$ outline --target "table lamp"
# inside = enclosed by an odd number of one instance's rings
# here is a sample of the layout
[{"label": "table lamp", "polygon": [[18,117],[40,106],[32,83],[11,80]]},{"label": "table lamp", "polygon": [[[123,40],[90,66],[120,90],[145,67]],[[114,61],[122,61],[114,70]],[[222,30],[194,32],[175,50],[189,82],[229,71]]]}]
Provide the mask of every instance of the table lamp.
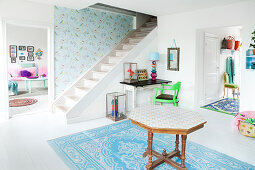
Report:
[{"label": "table lamp", "polygon": [[156,61],[159,61],[159,53],[157,52],[151,52],[150,55],[150,60],[152,61],[152,65],[151,78],[154,82],[155,81],[157,76],[156,65]]}]

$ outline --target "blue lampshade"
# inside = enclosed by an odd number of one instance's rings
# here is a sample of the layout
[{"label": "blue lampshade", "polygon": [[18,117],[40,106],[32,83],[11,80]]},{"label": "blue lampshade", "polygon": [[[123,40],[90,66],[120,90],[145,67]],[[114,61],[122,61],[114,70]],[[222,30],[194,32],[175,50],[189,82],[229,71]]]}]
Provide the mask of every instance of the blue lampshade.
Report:
[{"label": "blue lampshade", "polygon": [[150,60],[154,61],[158,61],[159,59],[159,53],[157,52],[151,52],[150,55]]}]

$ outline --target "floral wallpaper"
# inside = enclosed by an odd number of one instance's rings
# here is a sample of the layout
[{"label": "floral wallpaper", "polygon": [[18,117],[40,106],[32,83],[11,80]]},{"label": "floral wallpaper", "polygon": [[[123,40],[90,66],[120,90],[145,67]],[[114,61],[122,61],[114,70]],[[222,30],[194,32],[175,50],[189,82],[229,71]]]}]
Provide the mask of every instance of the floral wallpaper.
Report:
[{"label": "floral wallpaper", "polygon": [[120,14],[87,8],[81,10],[77,10],[61,7],[55,7],[55,86],[56,96],[63,91],[84,72],[109,51],[120,41],[125,37],[127,33],[133,29],[133,17]]}]

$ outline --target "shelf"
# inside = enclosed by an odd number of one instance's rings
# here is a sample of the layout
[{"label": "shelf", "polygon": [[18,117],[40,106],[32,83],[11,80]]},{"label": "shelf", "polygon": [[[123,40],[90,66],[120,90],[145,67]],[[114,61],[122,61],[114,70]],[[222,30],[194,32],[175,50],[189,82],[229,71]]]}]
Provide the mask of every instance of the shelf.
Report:
[{"label": "shelf", "polygon": [[232,55],[236,52],[240,52],[236,50],[225,49],[221,49],[220,52],[222,54],[230,54]]},{"label": "shelf", "polygon": [[246,56],[248,59],[248,57],[251,58],[255,58],[255,55],[251,56]]}]

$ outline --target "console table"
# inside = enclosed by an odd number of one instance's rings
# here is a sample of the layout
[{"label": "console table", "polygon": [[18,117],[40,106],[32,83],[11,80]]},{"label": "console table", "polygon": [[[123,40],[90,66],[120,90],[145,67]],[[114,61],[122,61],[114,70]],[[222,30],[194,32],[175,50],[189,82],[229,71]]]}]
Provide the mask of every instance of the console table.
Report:
[{"label": "console table", "polygon": [[[163,106],[157,105],[148,105],[150,106],[139,107],[135,108],[128,116],[132,123],[148,131],[148,146],[143,155],[143,157],[148,156],[148,165],[145,167],[150,170],[155,168],[163,163],[167,163],[177,169],[184,170],[188,170],[185,166],[185,158],[186,140],[188,134],[200,129],[203,128],[206,122],[198,113],[186,110],[181,108],[168,105]],[[165,148],[161,154],[153,150],[152,149],[153,137],[153,133],[157,133],[174,134],[176,135],[175,145],[175,149],[171,152],[167,153]],[[180,153],[179,146],[179,134],[182,138],[182,150]],[[180,164],[172,160],[173,157],[177,157],[182,160]],[[158,159],[152,161],[153,155]]]},{"label": "console table", "polygon": [[132,83],[122,82],[119,83],[123,84],[124,88],[123,89],[125,95],[127,91],[133,92],[132,93],[133,103],[132,105],[134,106],[131,107],[135,108],[136,106],[136,94],[137,88],[144,88],[148,86],[152,86],[153,88],[153,85],[166,84],[173,82],[168,80],[157,79],[154,81],[150,79],[148,80],[140,81]]}]

